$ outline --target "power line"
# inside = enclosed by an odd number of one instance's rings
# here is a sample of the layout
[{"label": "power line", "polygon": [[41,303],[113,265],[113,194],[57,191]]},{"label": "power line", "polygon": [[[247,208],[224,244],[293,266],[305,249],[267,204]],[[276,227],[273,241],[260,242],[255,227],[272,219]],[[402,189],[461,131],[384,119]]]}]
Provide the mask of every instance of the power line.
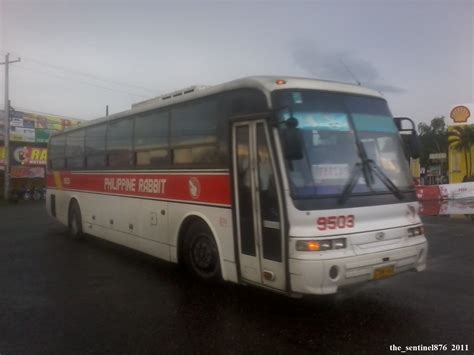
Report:
[{"label": "power line", "polygon": [[75,81],[81,83],[85,85],[88,85],[107,90],[120,93],[142,98],[146,98],[147,99],[152,97],[148,96],[137,94],[122,90],[112,88],[99,85],[85,81],[74,78],[70,78],[66,77],[53,73],[36,69],[25,67],[17,64],[16,68],[28,71],[53,77],[63,80],[68,81]]},{"label": "power line", "polygon": [[[19,69],[30,72],[37,75],[44,75],[53,77],[54,79],[69,80],[73,81],[75,79],[71,79],[63,77],[57,76],[53,74],[36,70],[33,69],[20,66]],[[59,89],[72,90],[74,89],[73,86],[68,86],[56,84],[53,85]]]},{"label": "power line", "polygon": [[156,94],[157,90],[137,85],[114,80],[109,78],[101,77],[97,75],[62,66],[49,63],[36,59],[29,57],[23,57],[22,58],[40,65],[52,68],[66,72],[72,73],[76,75],[80,75],[88,77],[98,81],[107,82],[117,85],[123,86],[127,86],[131,88],[152,92],[154,94]]}]

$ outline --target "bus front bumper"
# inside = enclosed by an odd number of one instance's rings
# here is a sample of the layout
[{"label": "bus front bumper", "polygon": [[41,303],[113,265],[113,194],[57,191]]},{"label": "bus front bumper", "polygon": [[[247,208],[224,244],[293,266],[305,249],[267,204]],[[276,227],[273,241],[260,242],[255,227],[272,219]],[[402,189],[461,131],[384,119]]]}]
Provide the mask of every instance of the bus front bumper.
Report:
[{"label": "bus front bumper", "polygon": [[291,288],[292,292],[304,294],[332,294],[337,292],[340,287],[385,278],[406,271],[423,271],[426,267],[426,259],[428,248],[427,241],[416,245],[365,255],[351,256],[342,258],[321,260],[313,260],[291,259],[289,264]]}]

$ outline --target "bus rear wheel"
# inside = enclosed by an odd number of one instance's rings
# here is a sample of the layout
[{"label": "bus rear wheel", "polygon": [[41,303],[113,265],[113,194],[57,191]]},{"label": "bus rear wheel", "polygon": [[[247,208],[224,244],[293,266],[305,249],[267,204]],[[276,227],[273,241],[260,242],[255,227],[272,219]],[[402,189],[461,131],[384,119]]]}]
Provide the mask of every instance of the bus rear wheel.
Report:
[{"label": "bus rear wheel", "polygon": [[69,212],[68,225],[68,230],[70,235],[75,239],[81,239],[84,235],[82,227],[82,220],[80,208],[77,202],[72,200]]},{"label": "bus rear wheel", "polygon": [[185,263],[192,273],[199,278],[207,282],[217,282],[222,280],[219,255],[217,245],[211,231],[207,225],[201,222],[197,222],[190,226],[185,236],[184,247],[183,251]]}]

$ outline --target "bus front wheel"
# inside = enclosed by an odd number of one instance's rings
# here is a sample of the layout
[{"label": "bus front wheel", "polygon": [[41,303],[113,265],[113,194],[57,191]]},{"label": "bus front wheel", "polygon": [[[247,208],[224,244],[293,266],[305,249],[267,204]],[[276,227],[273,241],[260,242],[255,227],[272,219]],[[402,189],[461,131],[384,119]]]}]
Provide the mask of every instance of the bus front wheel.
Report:
[{"label": "bus front wheel", "polygon": [[70,235],[75,239],[79,239],[83,237],[82,220],[80,208],[77,202],[72,200],[69,212],[68,229]]},{"label": "bus front wheel", "polygon": [[211,231],[205,223],[198,222],[191,225],[185,236],[184,247],[184,256],[186,265],[194,275],[207,282],[216,282],[222,279],[221,275],[220,260],[217,245]]}]

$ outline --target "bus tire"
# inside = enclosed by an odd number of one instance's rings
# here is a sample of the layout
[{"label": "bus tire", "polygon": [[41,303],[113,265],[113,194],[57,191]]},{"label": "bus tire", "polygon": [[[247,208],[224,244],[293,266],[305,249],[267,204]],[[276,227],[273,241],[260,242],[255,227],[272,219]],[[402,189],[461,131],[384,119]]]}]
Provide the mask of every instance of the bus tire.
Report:
[{"label": "bus tire", "polygon": [[222,280],[219,254],[216,242],[212,233],[208,226],[202,222],[194,222],[188,229],[186,233],[183,248],[183,254],[185,263],[188,269],[196,276],[205,282],[214,283]]},{"label": "bus tire", "polygon": [[78,204],[74,199],[71,203],[69,210],[68,223],[68,229],[70,236],[74,238],[75,239],[81,239],[84,235],[82,225],[82,221],[81,212],[80,208]]}]

